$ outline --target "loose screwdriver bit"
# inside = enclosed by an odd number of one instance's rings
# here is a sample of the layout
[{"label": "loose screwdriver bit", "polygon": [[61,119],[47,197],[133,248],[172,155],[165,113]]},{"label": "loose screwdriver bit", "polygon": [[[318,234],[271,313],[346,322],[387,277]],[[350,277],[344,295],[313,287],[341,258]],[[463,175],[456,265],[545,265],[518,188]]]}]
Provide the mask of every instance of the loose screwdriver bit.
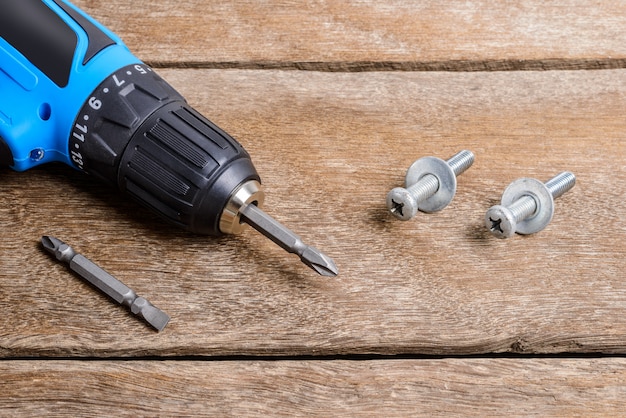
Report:
[{"label": "loose screwdriver bit", "polygon": [[143,318],[152,326],[159,331],[163,330],[170,319],[169,315],[154,306],[144,298],[139,296],[132,290],[94,263],[82,255],[77,253],[68,245],[56,238],[49,236],[43,236],[42,241],[43,247],[60,261],[69,264],[70,269],[121,305],[128,307],[133,314],[138,315]]},{"label": "loose screwdriver bit", "polygon": [[300,237],[267,214],[254,204],[249,204],[242,207],[240,210],[242,221],[248,224],[275,243],[288,252],[296,254],[299,256],[302,262],[323,276],[336,276],[338,273],[338,269],[333,260],[314,247],[304,244]]}]

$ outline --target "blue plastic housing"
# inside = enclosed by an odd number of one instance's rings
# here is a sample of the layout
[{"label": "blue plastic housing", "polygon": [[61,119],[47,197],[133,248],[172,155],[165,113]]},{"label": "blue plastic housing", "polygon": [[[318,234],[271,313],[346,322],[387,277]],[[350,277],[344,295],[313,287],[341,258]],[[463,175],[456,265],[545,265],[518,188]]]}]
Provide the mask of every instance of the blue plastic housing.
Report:
[{"label": "blue plastic housing", "polygon": [[[46,9],[36,17],[29,18],[26,25],[20,21],[19,30],[23,30],[25,37],[46,32],[46,24],[59,26],[59,21],[76,35],[69,47],[75,49],[65,79],[55,76],[41,64],[42,55],[31,55],[30,61],[26,56],[24,48],[16,47],[5,38],[0,27],[0,139],[7,145],[13,160],[11,167],[19,172],[41,164],[59,160],[73,167],[67,141],[72,133],[78,112],[88,101],[92,93],[103,80],[122,67],[141,63],[116,35],[69,3],[61,0],[15,0],[27,13],[31,9],[41,11],[43,3],[53,14]],[[64,41],[60,48],[68,48],[67,39],[54,37],[57,32],[50,31],[51,38],[42,39],[46,45]],[[11,15],[11,6],[6,10],[2,6],[5,19],[20,19]],[[49,15],[57,15],[56,19],[50,19]],[[13,31],[13,40],[18,39]]]}]

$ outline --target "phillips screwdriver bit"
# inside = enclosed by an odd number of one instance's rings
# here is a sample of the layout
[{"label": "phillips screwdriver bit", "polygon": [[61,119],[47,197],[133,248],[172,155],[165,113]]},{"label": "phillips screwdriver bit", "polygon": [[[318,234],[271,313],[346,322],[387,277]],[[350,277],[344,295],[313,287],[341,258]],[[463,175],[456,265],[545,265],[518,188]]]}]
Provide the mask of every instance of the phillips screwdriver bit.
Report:
[{"label": "phillips screwdriver bit", "polygon": [[82,255],[77,253],[68,245],[56,238],[49,236],[42,236],[42,243],[45,250],[54,255],[60,261],[69,264],[70,269],[121,305],[128,307],[133,314],[138,315],[146,320],[152,326],[159,331],[163,330],[170,319],[169,315],[154,306],[144,298],[139,296],[132,290],[91,261]]},{"label": "phillips screwdriver bit", "polygon": [[242,207],[240,211],[242,221],[248,224],[275,243],[288,252],[293,253],[298,255],[303,263],[311,268],[323,276],[336,276],[338,273],[338,269],[332,259],[324,254],[316,248],[303,243],[300,237],[267,214],[254,204],[249,204]]}]

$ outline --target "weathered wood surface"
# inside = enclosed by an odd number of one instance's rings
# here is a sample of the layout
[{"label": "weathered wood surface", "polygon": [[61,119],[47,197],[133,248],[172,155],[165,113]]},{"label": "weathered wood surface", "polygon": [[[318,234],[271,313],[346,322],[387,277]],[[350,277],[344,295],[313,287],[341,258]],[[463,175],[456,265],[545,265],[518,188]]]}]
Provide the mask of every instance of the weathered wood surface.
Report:
[{"label": "weathered wood surface", "polygon": [[[251,229],[239,237],[215,238],[194,236],[165,225],[105,186],[69,169],[42,168],[28,173],[2,172],[0,216],[2,220],[2,316],[0,320],[1,355],[175,355],[393,353],[462,354],[497,352],[551,353],[558,352],[626,352],[626,335],[625,228],[624,184],[626,81],[625,70],[493,73],[328,73],[230,70],[166,70],[161,72],[201,111],[240,140],[252,155],[267,188],[266,210],[335,259],[341,274],[335,279],[322,278]],[[498,240],[485,231],[482,220],[486,209],[497,202],[505,186],[516,177],[529,176],[544,180],[566,168],[579,176],[576,188],[556,201],[556,215],[548,228],[535,235]],[[384,201],[387,190],[402,184],[406,168],[418,157],[432,154],[446,158],[465,147],[476,152],[476,164],[459,178],[458,193],[451,205],[437,214],[419,214],[413,221],[399,222],[387,214]],[[40,250],[37,242],[44,233],[64,239],[172,315],[172,323],[159,335],[90,289]]]},{"label": "weathered wood surface", "polygon": [[626,389],[626,360],[613,359],[489,359],[397,360],[366,362],[334,361],[228,362],[166,361],[84,362],[62,361],[16,361],[0,362],[0,411],[20,411],[21,415],[38,416],[53,413],[66,416],[380,416],[381,412],[390,417],[423,416],[622,416]]},{"label": "weathered wood surface", "polygon": [[187,0],[151,2],[147,8],[143,3],[121,0],[101,1],[77,0],[76,3],[118,33],[141,59],[160,66],[187,66],[314,69],[339,71],[371,69],[406,70],[472,70],[566,68],[607,68],[624,67],[626,60],[626,1],[602,1],[591,4],[585,0],[517,1],[478,0],[441,2],[433,1],[357,1],[347,2],[323,0],[307,1],[203,1]]},{"label": "weathered wood surface", "polygon": [[[626,2],[538,1],[389,2],[161,1],[151,3],[77,0],[77,4],[118,33],[139,57],[152,64],[202,112],[241,141],[250,152],[266,186],[266,210],[336,260],[341,272],[337,279],[322,279],[251,229],[238,237],[212,238],[192,236],[167,225],[107,187],[64,166],[43,167],[23,174],[0,169],[0,358],[1,414],[48,413],[61,406],[72,416],[94,413],[189,414],[374,415],[384,409],[390,415],[619,415],[624,409],[624,362],[623,358],[541,359],[486,358],[482,359],[254,362],[135,361],[133,356],[178,356],[386,354],[564,353],[625,353],[626,259],[625,157],[626,59]],[[484,231],[481,218],[511,180],[524,175],[546,179],[564,169],[579,176],[576,188],[556,202],[555,220],[541,233],[500,242]],[[383,202],[388,189],[402,184],[405,169],[419,156],[434,155],[446,158],[464,147],[477,153],[476,165],[460,177],[457,196],[447,209],[403,224],[387,215]],[[62,238],[172,315],[172,322],[160,335],[92,290],[42,251],[37,241],[44,233]],[[66,357],[70,360],[11,360],[39,356]],[[492,72],[493,70],[559,69],[549,72]],[[88,361],[94,357],[126,357],[126,361]]]}]

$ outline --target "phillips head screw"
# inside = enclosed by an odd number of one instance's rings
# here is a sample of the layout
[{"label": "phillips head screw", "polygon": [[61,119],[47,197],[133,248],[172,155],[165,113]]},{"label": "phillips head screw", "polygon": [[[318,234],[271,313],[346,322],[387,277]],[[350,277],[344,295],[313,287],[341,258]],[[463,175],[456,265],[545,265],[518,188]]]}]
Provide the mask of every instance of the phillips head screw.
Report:
[{"label": "phillips head screw", "polygon": [[469,168],[474,162],[474,154],[470,151],[462,150],[446,161],[436,157],[423,157],[414,162],[407,171],[405,182],[405,188],[400,187],[392,189],[388,194],[386,200],[387,207],[392,215],[401,220],[406,221],[414,217],[418,210],[429,213],[439,211],[446,207],[452,200],[456,191],[457,182],[456,177]]},{"label": "phillips head screw", "polygon": [[532,178],[521,178],[516,180],[509,185],[503,194],[500,205],[492,206],[485,215],[485,225],[493,235],[499,238],[508,238],[516,234],[531,234],[543,230],[550,222],[554,213],[554,199],[560,196],[575,186],[576,176],[570,172],[562,172],[545,183]]}]

